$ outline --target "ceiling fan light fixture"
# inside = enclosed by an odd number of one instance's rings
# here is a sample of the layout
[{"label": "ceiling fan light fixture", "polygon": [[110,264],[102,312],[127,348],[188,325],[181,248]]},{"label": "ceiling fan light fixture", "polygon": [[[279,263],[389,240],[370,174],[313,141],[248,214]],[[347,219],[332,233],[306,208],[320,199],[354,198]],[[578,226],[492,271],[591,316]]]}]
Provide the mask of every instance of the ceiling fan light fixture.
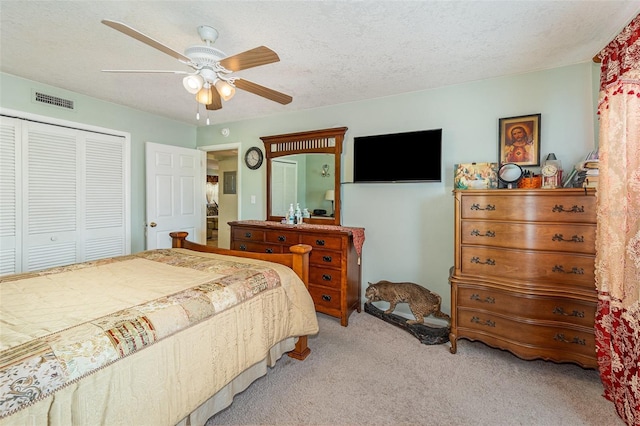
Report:
[{"label": "ceiling fan light fixture", "polygon": [[217,79],[214,84],[217,91],[223,100],[226,101],[230,100],[235,94],[235,87],[229,83],[221,79]]},{"label": "ceiling fan light fixture", "polygon": [[204,105],[208,105],[212,103],[213,99],[211,91],[211,87],[209,83],[205,83],[204,87],[197,92],[196,97],[197,102],[198,102]]},{"label": "ceiling fan light fixture", "polygon": [[204,81],[201,76],[197,75],[187,75],[183,80],[183,85],[188,92],[194,94],[198,93],[202,89]]}]

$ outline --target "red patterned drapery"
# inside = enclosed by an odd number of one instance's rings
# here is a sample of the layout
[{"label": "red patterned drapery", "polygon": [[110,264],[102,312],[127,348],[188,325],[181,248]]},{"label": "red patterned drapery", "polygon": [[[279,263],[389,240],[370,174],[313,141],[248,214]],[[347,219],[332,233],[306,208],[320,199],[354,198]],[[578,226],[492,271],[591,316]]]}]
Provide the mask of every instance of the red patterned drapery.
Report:
[{"label": "red patterned drapery", "polygon": [[640,425],[640,14],[599,54],[601,61],[601,79],[598,112],[600,116],[600,179],[597,193],[596,282],[598,301],[595,323],[596,348],[601,379],[605,389],[605,397],[613,402],[620,417],[629,425]]}]

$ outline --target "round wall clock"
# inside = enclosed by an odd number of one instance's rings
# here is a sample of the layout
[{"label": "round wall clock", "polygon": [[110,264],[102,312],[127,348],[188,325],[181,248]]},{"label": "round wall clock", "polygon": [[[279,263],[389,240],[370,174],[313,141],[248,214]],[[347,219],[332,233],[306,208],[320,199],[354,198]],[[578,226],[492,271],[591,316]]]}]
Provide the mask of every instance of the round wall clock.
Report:
[{"label": "round wall clock", "polygon": [[245,162],[248,168],[254,170],[258,169],[262,165],[263,161],[263,154],[261,150],[257,147],[252,147],[247,150],[245,157]]}]

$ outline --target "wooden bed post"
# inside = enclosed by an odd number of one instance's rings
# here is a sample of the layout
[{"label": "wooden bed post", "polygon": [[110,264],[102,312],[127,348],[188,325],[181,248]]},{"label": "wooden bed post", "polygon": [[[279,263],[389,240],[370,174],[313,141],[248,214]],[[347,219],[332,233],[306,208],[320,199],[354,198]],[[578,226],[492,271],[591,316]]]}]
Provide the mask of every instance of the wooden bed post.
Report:
[{"label": "wooden bed post", "polygon": [[[308,289],[309,267],[309,257],[308,253],[311,253],[312,247],[308,245],[299,245],[290,246],[290,250],[294,255],[292,268],[298,275]],[[307,335],[299,337],[294,349],[288,353],[288,356],[300,360],[304,360],[311,352],[307,345]]]},{"label": "wooden bed post", "polygon": [[172,247],[175,248],[182,248],[184,247],[184,243],[188,234],[188,232],[172,232],[169,234],[172,238]]}]

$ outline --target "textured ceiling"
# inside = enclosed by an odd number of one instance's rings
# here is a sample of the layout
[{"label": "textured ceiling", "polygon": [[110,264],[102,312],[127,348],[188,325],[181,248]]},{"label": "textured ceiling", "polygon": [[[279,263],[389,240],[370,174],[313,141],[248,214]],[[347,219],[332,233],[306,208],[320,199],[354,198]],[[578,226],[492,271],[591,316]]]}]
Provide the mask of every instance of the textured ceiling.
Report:
[{"label": "textured ceiling", "polygon": [[513,1],[85,1],[0,1],[0,71],[192,124],[205,125],[195,120],[196,102],[182,87],[182,76],[173,74],[104,74],[101,69],[146,69],[190,71],[188,67],[171,57],[100,23],[103,18],[120,21],[180,52],[188,46],[201,43],[195,28],[200,25],[212,25],[221,34],[214,46],[230,56],[264,44],[278,53],[280,62],[240,71],[236,75],[293,96],[293,102],[284,106],[241,90],[218,111],[210,112],[212,122],[219,123],[356,101],[568,65],[588,61],[618,33],[640,10],[639,1]]}]

